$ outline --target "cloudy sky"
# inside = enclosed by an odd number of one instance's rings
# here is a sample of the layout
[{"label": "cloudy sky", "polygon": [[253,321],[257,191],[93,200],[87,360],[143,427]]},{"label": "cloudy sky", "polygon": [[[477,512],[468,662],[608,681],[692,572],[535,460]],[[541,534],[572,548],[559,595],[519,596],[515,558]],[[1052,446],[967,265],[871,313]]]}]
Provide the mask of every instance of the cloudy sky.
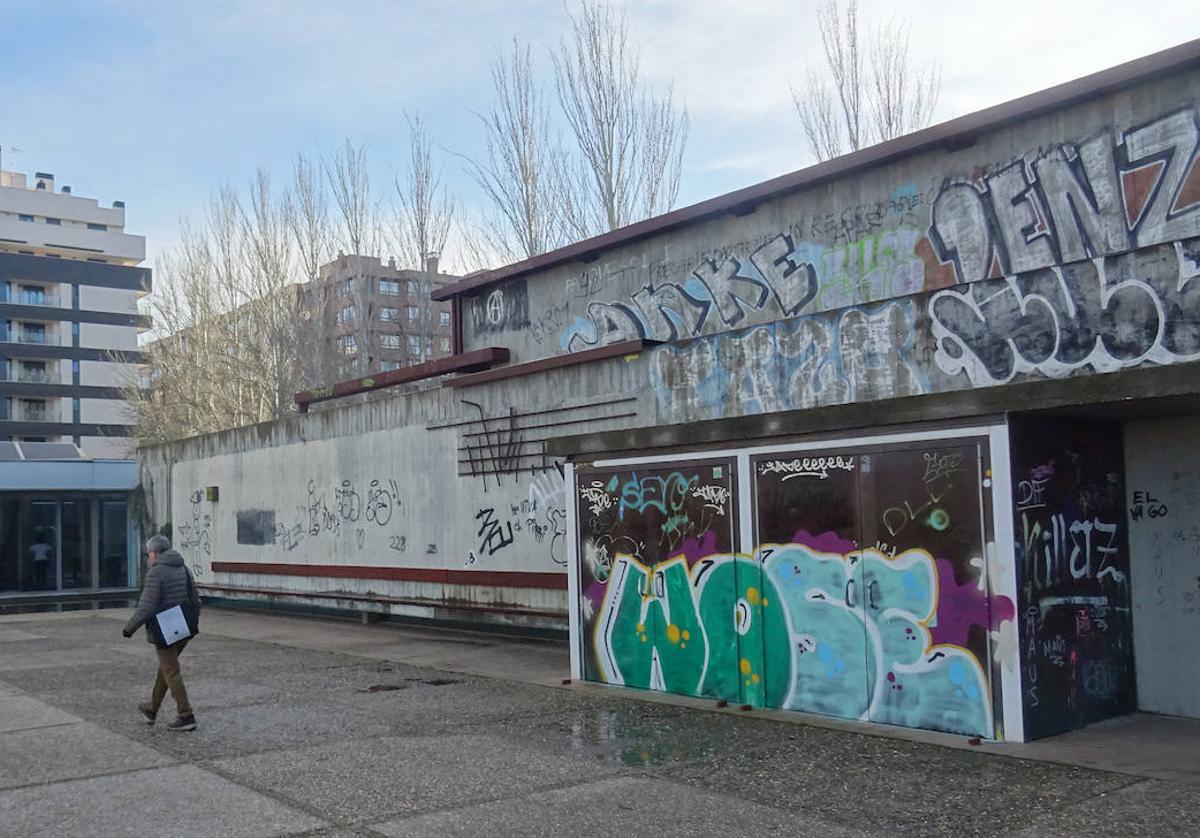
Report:
[{"label": "cloudy sky", "polygon": [[[80,195],[128,203],[127,230],[148,236],[151,255],[175,240],[180,218],[198,213],[212,189],[223,182],[242,184],[260,164],[283,183],[295,152],[332,148],[345,137],[367,144],[374,186],[385,187],[407,152],[403,109],[419,111],[445,152],[476,155],[481,147],[472,112],[487,109],[490,93],[489,60],[496,48],[515,36],[545,49],[563,33],[568,18],[562,0],[209,0],[202,2],[136,0],[0,0],[0,69],[5,104],[0,133],[4,169],[49,171]],[[643,72],[654,85],[672,82],[690,110],[691,128],[679,205],[685,205],[811,164],[788,90],[820,52],[812,0],[629,0],[630,30],[642,46]],[[940,63],[944,83],[936,122],[966,113],[1178,44],[1200,35],[1194,0],[1163,0],[1151,6],[1101,0],[1010,0],[1005,4],[952,0],[861,1],[862,19],[869,26],[896,20],[909,24],[913,58]],[[458,160],[446,154],[445,180],[467,208],[478,199]]]}]

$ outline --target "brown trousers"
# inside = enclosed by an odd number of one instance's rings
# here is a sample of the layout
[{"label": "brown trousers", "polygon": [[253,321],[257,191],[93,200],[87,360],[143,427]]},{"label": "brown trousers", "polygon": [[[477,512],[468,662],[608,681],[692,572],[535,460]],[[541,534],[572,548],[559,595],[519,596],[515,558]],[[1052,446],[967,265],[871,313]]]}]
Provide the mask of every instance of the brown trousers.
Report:
[{"label": "brown trousers", "polygon": [[179,715],[190,715],[192,711],[180,669],[179,657],[191,638],[186,638],[166,648],[156,648],[158,668],[152,692],[151,703],[153,710],[157,713],[169,688]]}]

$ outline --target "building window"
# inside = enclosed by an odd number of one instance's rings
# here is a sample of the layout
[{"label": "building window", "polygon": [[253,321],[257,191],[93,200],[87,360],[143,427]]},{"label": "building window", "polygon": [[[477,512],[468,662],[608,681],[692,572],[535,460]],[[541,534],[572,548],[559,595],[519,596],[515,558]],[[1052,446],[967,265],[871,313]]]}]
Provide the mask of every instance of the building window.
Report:
[{"label": "building window", "polygon": [[18,380],[22,382],[35,383],[51,383],[51,379],[47,370],[45,362],[29,361],[23,361],[18,371]]},{"label": "building window", "polygon": [[25,214],[19,214],[19,220],[23,222],[34,222],[34,216]]},{"label": "building window", "polygon": [[380,370],[384,372],[400,369],[401,365],[399,361],[383,360],[380,364]]},{"label": "building window", "polygon": [[36,422],[47,421],[48,416],[45,401],[38,399],[20,399],[18,418],[21,421],[31,421]]},{"label": "building window", "polygon": [[400,285],[399,281],[393,280],[387,280],[381,279],[379,283],[379,290],[381,295],[396,296],[400,295]]},{"label": "building window", "polygon": [[356,310],[354,306],[350,305],[342,308],[338,311],[335,317],[336,323],[341,324],[352,323],[356,315]]},{"label": "building window", "polygon": [[400,335],[396,334],[381,334],[379,337],[379,347],[386,349],[400,349]]},{"label": "building window", "polygon": [[357,353],[357,345],[356,338],[352,335],[344,335],[338,338],[339,349],[343,355],[352,356]]},{"label": "building window", "polygon": [[399,312],[397,308],[393,307],[382,307],[380,310],[380,319],[383,321],[394,322],[399,320]]},{"label": "building window", "polygon": [[47,343],[45,326],[40,324],[22,324],[20,342],[34,344],[43,344]]},{"label": "building window", "polygon": [[93,223],[89,222],[86,227],[90,230],[103,231],[107,231],[108,229],[107,225],[98,223]]},{"label": "building window", "polygon": [[450,314],[447,312],[439,312],[439,325],[443,327],[448,327],[450,324]]},{"label": "building window", "polygon": [[421,352],[421,340],[419,335],[408,335],[408,351],[410,355],[420,356]]},{"label": "building window", "polygon": [[413,297],[417,297],[421,296],[421,283],[417,280],[408,280],[408,294]]},{"label": "building window", "polygon": [[450,353],[450,339],[443,336],[440,340],[440,351],[443,353]]},{"label": "building window", "polygon": [[61,226],[61,220],[58,218],[46,217],[45,221],[46,224],[54,226]]},{"label": "building window", "polygon": [[338,293],[345,296],[350,296],[353,292],[353,285],[352,280],[346,280],[340,283]]},{"label": "building window", "polygon": [[22,286],[18,287],[20,292],[19,297],[21,304],[28,305],[46,305],[46,299],[45,289],[37,286]]},{"label": "building window", "polygon": [[407,317],[409,321],[417,321],[420,317],[420,311],[418,307],[409,305],[411,306],[407,306]]}]

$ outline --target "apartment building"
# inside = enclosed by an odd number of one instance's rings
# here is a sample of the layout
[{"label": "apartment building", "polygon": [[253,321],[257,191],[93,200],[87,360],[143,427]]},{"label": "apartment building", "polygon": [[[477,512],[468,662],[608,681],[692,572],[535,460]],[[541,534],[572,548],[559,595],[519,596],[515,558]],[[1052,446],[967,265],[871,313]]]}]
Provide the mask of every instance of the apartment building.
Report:
[{"label": "apartment building", "polygon": [[69,185],[56,189],[54,175],[38,171],[30,181],[24,174],[5,172],[0,173],[0,426],[0,440],[73,442],[88,456],[104,458],[128,456],[128,423],[119,398],[131,363],[138,361],[138,332],[149,327],[149,317],[138,313],[137,301],[150,290],[151,272],[138,266],[145,258],[145,238],[125,233],[125,206],[120,200],[105,208],[96,200],[72,195]]},{"label": "apartment building", "polygon": [[150,326],[149,317],[138,313],[138,300],[151,290],[151,271],[138,265],[145,259],[145,238],[126,233],[124,203],[101,206],[98,200],[76,196],[49,173],[24,174],[0,171],[0,610],[33,597],[61,601],[77,596],[96,598],[127,595],[137,584],[139,533],[129,513],[130,496],[137,484],[137,465],[129,458],[129,421],[122,407],[122,389],[140,358],[138,333]]},{"label": "apartment building", "polygon": [[320,279],[303,287],[302,299],[316,348],[316,373],[320,384],[401,368],[452,354],[451,314],[449,304],[432,301],[431,292],[461,278],[438,272],[437,259],[430,257],[423,271],[398,269],[394,259],[384,263],[370,256],[342,255],[322,267]]}]

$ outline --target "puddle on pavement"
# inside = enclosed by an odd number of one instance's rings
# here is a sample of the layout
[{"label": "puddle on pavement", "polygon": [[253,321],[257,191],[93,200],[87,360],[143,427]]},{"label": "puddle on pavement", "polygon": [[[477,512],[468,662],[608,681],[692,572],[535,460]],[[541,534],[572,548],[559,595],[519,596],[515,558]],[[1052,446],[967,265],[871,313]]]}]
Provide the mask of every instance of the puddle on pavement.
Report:
[{"label": "puddle on pavement", "polygon": [[696,759],[710,754],[728,744],[728,737],[719,735],[707,735],[693,724],[685,731],[680,728],[681,717],[670,715],[665,716],[643,715],[623,710],[601,710],[559,724],[573,750],[609,752],[610,758],[631,766],[644,766]]}]

